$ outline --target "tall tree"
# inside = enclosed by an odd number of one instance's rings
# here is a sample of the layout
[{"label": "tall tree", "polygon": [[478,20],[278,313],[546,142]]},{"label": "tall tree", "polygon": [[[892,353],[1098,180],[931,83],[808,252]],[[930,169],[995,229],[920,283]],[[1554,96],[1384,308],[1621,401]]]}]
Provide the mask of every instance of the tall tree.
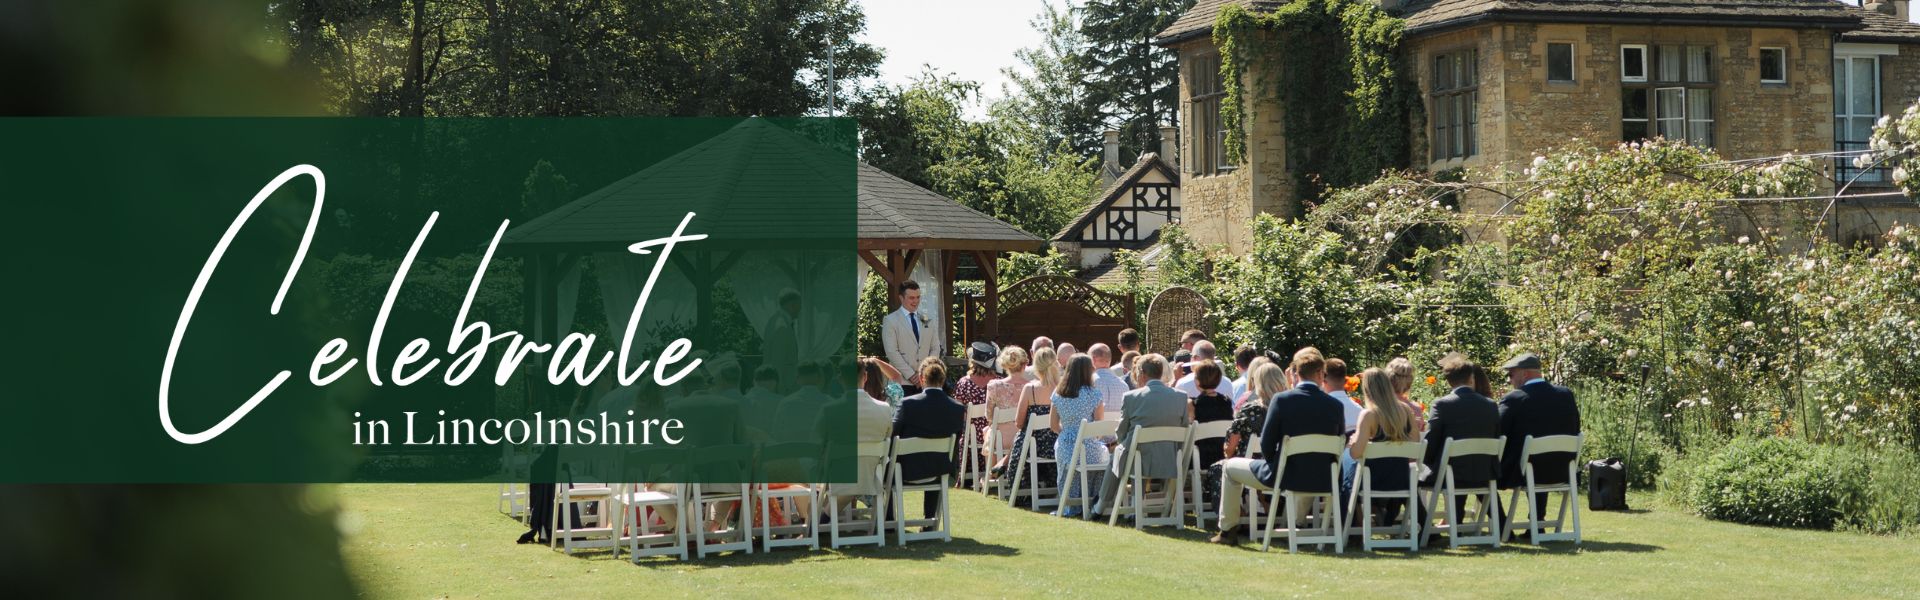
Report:
[{"label": "tall tree", "polygon": [[1002,70],[1011,83],[1002,90],[1006,98],[1000,107],[1009,117],[1037,126],[1043,140],[1042,149],[1050,150],[1064,144],[1070,153],[1084,158],[1098,155],[1101,151],[1103,119],[1100,107],[1093,102],[1084,71],[1086,42],[1071,4],[1056,5],[1048,1],[1030,24],[1044,36],[1039,46],[1017,50],[1015,54],[1022,66]]},{"label": "tall tree", "polygon": [[1091,99],[1111,125],[1121,130],[1122,162],[1129,162],[1141,152],[1157,150],[1159,143],[1158,125],[1175,122],[1178,101],[1177,68],[1174,52],[1152,45],[1152,37],[1168,26],[1193,4],[1195,0],[1089,0],[1082,8],[1081,33],[1087,42],[1083,65],[1086,71]]}]

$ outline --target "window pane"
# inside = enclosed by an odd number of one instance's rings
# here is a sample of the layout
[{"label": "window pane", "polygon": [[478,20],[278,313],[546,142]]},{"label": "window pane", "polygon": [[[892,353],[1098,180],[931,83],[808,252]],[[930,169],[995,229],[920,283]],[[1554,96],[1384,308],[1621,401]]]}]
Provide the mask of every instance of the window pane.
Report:
[{"label": "window pane", "polygon": [[1657,77],[1658,81],[1681,81],[1683,76],[1684,58],[1682,47],[1676,46],[1659,46],[1656,50],[1655,56],[1658,61]]},{"label": "window pane", "polygon": [[1876,118],[1871,116],[1850,117],[1851,125],[1846,131],[1849,136],[1848,140],[1864,142],[1871,140],[1872,130]]},{"label": "window pane", "polygon": [[1447,55],[1438,55],[1435,60],[1433,89],[1437,91],[1450,89],[1452,87],[1451,78],[1451,71],[1450,67],[1451,63]]},{"label": "window pane", "polygon": [[1622,89],[1622,111],[1623,119],[1648,119],[1648,90],[1644,88]]},{"label": "window pane", "polygon": [[1760,52],[1760,72],[1762,81],[1771,82],[1785,81],[1785,49],[1771,48],[1763,48]]},{"label": "window pane", "polygon": [[1644,121],[1624,121],[1622,127],[1622,137],[1623,141],[1636,141],[1648,138],[1648,124]]},{"label": "window pane", "polygon": [[1549,43],[1548,48],[1548,54],[1547,69],[1549,81],[1574,81],[1574,66],[1573,45],[1565,43]]},{"label": "window pane", "polygon": [[1462,68],[1458,71],[1463,74],[1459,83],[1462,86],[1469,86],[1477,84],[1477,50],[1471,50],[1460,53],[1462,60]]},{"label": "window pane", "polygon": [[1466,139],[1464,156],[1471,156],[1477,153],[1477,91],[1466,94]]},{"label": "window pane", "polygon": [[1852,114],[1861,115],[1877,114],[1874,104],[1877,94],[1877,79],[1874,73],[1874,60],[1870,58],[1853,58],[1849,76]]},{"label": "window pane", "polygon": [[1710,48],[1703,46],[1688,46],[1687,51],[1687,82],[1710,82],[1710,66],[1711,52]]},{"label": "window pane", "polygon": [[1686,97],[1688,102],[1688,140],[1696,145],[1712,146],[1713,113],[1711,100],[1712,96],[1711,90],[1703,89],[1693,89],[1687,91]]},{"label": "window pane", "polygon": [[1645,48],[1623,48],[1622,55],[1622,73],[1623,79],[1640,80],[1645,79]]},{"label": "window pane", "polygon": [[1465,152],[1465,139],[1463,134],[1465,119],[1465,95],[1456,95],[1452,97],[1454,114],[1452,119],[1453,139],[1452,156],[1463,156]]},{"label": "window pane", "polygon": [[1656,130],[1658,134],[1672,140],[1685,139],[1685,90],[1677,88],[1656,89]]}]

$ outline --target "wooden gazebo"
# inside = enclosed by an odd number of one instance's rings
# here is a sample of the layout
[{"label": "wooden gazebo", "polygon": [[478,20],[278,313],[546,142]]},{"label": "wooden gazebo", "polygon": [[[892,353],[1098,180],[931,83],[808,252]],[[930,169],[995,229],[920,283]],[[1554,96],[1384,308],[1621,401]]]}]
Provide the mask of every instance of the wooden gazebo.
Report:
[{"label": "wooden gazebo", "polygon": [[[859,166],[858,255],[887,282],[890,290],[905,280],[930,249],[939,251],[941,265],[931,271],[938,274],[941,307],[954,307],[953,287],[963,255],[972,257],[985,281],[981,339],[996,337],[999,288],[997,258],[1003,252],[1040,250],[1046,241],[998,219],[892,175],[863,162]],[[953,315],[946,315],[940,326],[950,344],[961,344],[952,331]],[[898,296],[889,293],[888,309],[898,308]]]},{"label": "wooden gazebo", "polygon": [[[697,213],[693,229],[723,239],[766,241],[770,248],[842,248],[847,217],[857,217],[857,253],[891,285],[908,278],[929,251],[940,251],[939,277],[943,307],[953,307],[952,286],[963,255],[973,257],[986,281],[987,331],[993,331],[992,311],[997,295],[996,259],[1001,252],[1040,250],[1045,241],[999,220],[849,157],[763,119],[748,119],[721,134],[507,231],[501,251],[523,257],[524,316],[532,339],[552,344],[560,333],[561,283],[579,267],[581,257],[598,252],[621,252],[630,244],[670,233],[674,223],[661,219],[663,206]],[[697,292],[696,317],[703,322],[712,309],[708,291],[734,266],[741,252],[708,251],[673,255],[675,271],[687,277]],[[855,187],[857,210],[833,209],[833,202],[845,197],[848,182]],[[951,318],[942,318],[942,329],[952,341]]]}]

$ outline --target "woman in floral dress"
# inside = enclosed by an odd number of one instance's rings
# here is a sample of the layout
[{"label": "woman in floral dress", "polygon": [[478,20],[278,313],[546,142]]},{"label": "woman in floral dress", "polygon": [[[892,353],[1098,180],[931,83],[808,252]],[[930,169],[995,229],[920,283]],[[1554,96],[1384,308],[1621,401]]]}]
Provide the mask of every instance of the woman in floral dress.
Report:
[{"label": "woman in floral dress", "polygon": [[[1101,393],[1093,387],[1094,367],[1090,356],[1079,354],[1070,359],[1064,379],[1052,394],[1051,428],[1057,435],[1054,445],[1054,456],[1062,468],[1057,471],[1056,489],[1061,490],[1060,515],[1068,517],[1079,516],[1079,507],[1069,505],[1068,500],[1078,498],[1086,491],[1077,489],[1077,479],[1072,472],[1064,467],[1070,464],[1076,453],[1087,453],[1082,459],[1089,463],[1107,463],[1107,446],[1097,439],[1080,440],[1078,431],[1084,422],[1104,418],[1104,404]],[[1100,486],[1099,473],[1087,481],[1089,486]]]},{"label": "woman in floral dress", "polygon": [[[989,415],[989,427],[993,413],[1002,410],[1019,410],[1020,393],[1029,381],[1025,373],[1028,361],[1026,351],[1018,346],[1009,346],[1001,350],[997,362],[1006,376],[989,382],[986,387],[986,393]],[[1018,420],[1003,422],[997,427],[1000,440],[1015,440],[1018,433]],[[1011,459],[1003,455],[993,466],[993,473],[997,478]],[[983,450],[991,453],[992,449],[983,445]]]},{"label": "woman in floral dress", "polygon": [[[963,405],[983,405],[987,403],[987,388],[996,376],[994,365],[998,350],[993,344],[985,342],[975,342],[969,346],[969,374],[955,382],[952,395],[953,399]],[[989,418],[984,416],[970,419],[970,432],[976,444],[985,444],[985,431],[989,425]],[[954,450],[956,462],[961,460],[959,453],[964,450],[964,444],[957,444]]]}]

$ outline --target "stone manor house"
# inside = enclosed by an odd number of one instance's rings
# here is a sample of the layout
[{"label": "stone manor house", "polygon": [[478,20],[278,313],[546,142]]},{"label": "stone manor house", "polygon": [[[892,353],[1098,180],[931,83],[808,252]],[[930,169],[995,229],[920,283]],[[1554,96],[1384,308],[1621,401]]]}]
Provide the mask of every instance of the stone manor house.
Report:
[{"label": "stone manor house", "polygon": [[[1863,149],[1876,119],[1902,110],[1920,96],[1920,25],[1911,24],[1907,0],[1869,0],[1864,8],[1829,0],[1380,0],[1387,11],[1407,20],[1402,50],[1415,68],[1427,114],[1414,139],[1413,164],[1437,171],[1459,167],[1521,169],[1537,152],[1579,140],[1601,145],[1660,136],[1712,147],[1730,159]],[[1255,11],[1280,4],[1269,0],[1200,0],[1153,41],[1179,55],[1181,111],[1177,147],[1145,155],[1130,169],[1117,168],[1109,149],[1108,189],[1085,214],[1053,240],[1094,270],[1112,247],[1151,247],[1158,222],[1180,221],[1198,243],[1245,251],[1251,217],[1261,212],[1295,217],[1302,207],[1286,167],[1286,137],[1278,99],[1248,94],[1247,157],[1240,165],[1227,161],[1220,118],[1223,85],[1211,28],[1223,8],[1236,4]],[[1920,223],[1920,205],[1903,196],[1846,200],[1821,232],[1842,241],[1873,239],[1894,222]],[[1856,173],[1849,161],[1832,161],[1828,167],[1840,179],[1862,175],[1850,192],[1891,189],[1885,172]],[[1492,212],[1497,204],[1467,196],[1464,211]]]}]

